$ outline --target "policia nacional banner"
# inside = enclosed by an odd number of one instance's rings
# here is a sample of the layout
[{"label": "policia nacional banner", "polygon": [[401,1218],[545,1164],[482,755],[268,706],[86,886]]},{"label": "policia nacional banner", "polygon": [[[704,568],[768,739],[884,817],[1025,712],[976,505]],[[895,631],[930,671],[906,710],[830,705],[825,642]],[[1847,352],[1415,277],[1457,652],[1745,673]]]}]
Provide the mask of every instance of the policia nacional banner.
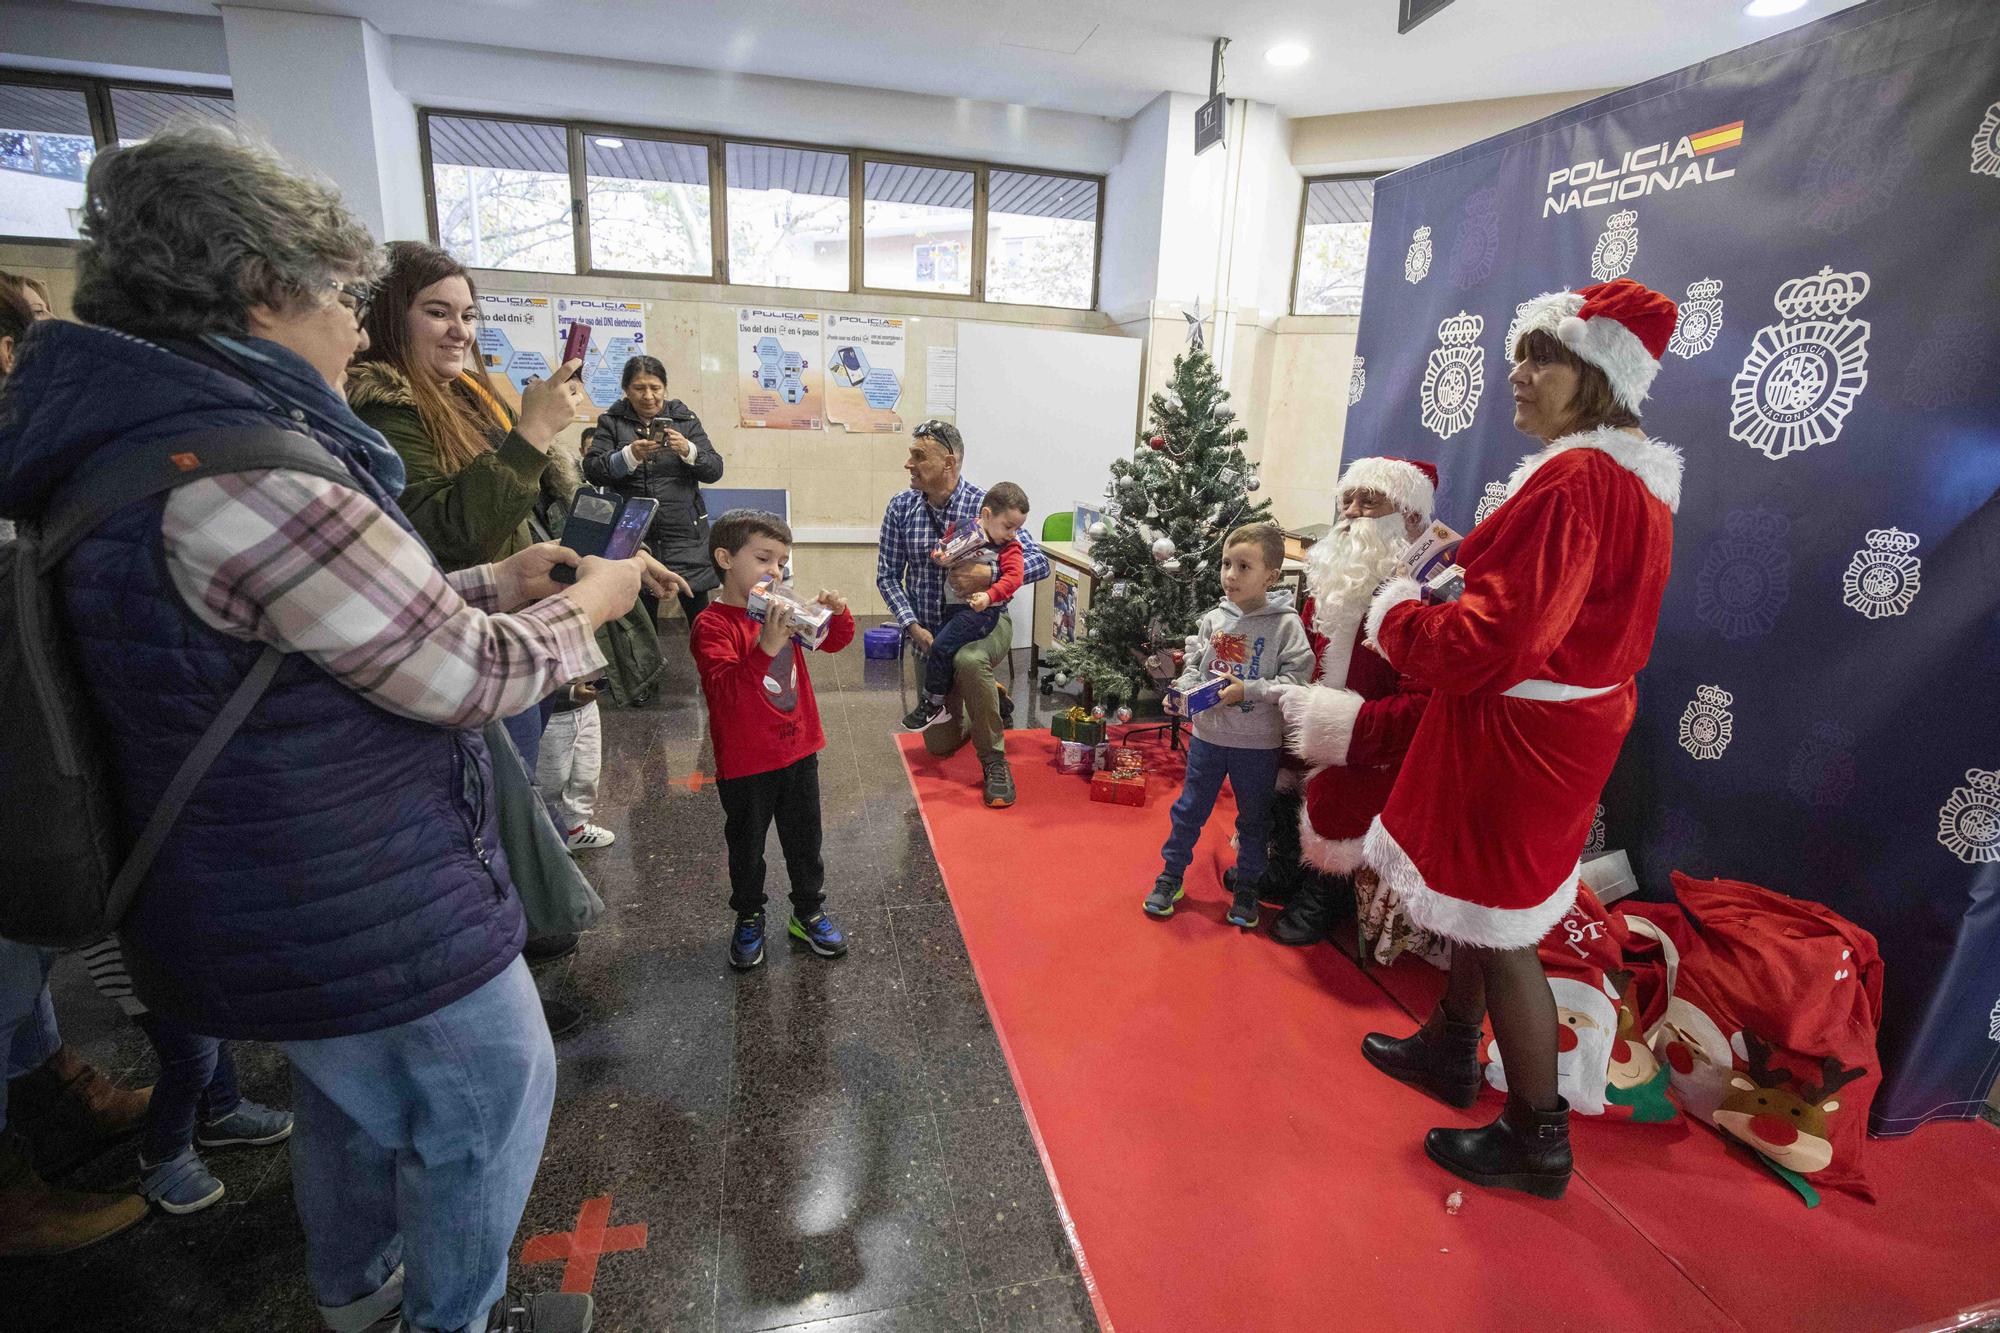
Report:
[{"label": "policia nacional banner", "polygon": [[1929,1118],[1973,1116],[2000,1072],[2000,321],[2000,11],[1988,0],[1876,0],[1778,38],[1593,102],[1378,181],[1346,450],[1436,459],[1442,471],[1439,517],[1463,530],[1493,509],[1512,467],[1535,446],[1512,429],[1505,335],[1518,304],[1540,293],[1630,275],[1679,301],[1681,318],[1645,412],[1646,429],[1688,455],[1672,577],[1652,664],[1640,678],[1639,717],[1603,804],[1608,845],[1633,849],[1646,894],[1666,897],[1669,870],[1747,880],[1831,906],[1878,936],[1887,974],[1877,1132],[1906,1132]]}]

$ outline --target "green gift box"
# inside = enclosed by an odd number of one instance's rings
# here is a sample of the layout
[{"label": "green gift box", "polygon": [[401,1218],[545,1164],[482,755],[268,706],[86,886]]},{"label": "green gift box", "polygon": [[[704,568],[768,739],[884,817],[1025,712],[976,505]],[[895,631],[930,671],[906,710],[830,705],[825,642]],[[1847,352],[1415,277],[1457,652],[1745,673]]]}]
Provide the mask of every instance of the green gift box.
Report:
[{"label": "green gift box", "polygon": [[1052,735],[1058,739],[1094,746],[1106,740],[1106,723],[1101,719],[1093,719],[1082,707],[1074,707],[1069,710],[1052,718],[1050,726]]}]

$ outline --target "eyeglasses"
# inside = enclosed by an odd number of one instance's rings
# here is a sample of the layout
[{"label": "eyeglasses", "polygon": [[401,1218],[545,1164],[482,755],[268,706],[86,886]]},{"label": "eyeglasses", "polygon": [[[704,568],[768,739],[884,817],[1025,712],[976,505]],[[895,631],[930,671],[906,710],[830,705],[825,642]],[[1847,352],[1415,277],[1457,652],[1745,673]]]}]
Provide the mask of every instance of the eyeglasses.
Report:
[{"label": "eyeglasses", "polygon": [[330,279],[328,285],[337,291],[336,300],[353,314],[357,325],[364,323],[372,306],[374,289],[373,284],[359,280],[343,283],[336,279]]}]

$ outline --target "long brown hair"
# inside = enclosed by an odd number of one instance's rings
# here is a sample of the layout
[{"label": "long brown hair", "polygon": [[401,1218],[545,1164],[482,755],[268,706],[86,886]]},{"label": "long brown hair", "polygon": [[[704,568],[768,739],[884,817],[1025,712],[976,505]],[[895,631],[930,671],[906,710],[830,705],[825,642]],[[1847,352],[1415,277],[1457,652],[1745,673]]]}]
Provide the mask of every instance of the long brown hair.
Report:
[{"label": "long brown hair", "polygon": [[492,429],[507,426],[486,404],[499,402],[475,342],[469,366],[451,385],[440,384],[428,366],[417,363],[409,338],[408,315],[421,291],[448,278],[462,277],[474,302],[478,293],[470,272],[446,251],[420,242],[400,241],[387,244],[388,268],[376,289],[365,325],[370,345],[358,360],[381,362],[401,373],[410,385],[419,417],[436,450],[442,470],[451,476],[493,448]]},{"label": "long brown hair", "polygon": [[1607,427],[1635,427],[1640,425],[1640,417],[1620,402],[1604,372],[1578,356],[1558,339],[1539,329],[1526,332],[1512,351],[1516,361],[1532,355],[1568,365],[1578,372],[1578,386],[1568,409],[1568,418],[1556,437]]}]

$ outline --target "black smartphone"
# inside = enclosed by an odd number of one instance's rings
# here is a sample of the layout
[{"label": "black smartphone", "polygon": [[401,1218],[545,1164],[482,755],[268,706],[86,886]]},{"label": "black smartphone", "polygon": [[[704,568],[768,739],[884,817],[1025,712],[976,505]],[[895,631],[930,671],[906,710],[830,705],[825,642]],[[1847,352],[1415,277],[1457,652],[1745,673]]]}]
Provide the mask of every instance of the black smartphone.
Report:
[{"label": "black smartphone", "polygon": [[[626,559],[638,552],[659,504],[654,497],[624,497],[603,488],[585,487],[577,491],[563,532],[562,544],[581,556],[599,556],[610,559]],[[574,583],[576,567],[564,565],[551,570],[551,577],[560,584]]]}]

